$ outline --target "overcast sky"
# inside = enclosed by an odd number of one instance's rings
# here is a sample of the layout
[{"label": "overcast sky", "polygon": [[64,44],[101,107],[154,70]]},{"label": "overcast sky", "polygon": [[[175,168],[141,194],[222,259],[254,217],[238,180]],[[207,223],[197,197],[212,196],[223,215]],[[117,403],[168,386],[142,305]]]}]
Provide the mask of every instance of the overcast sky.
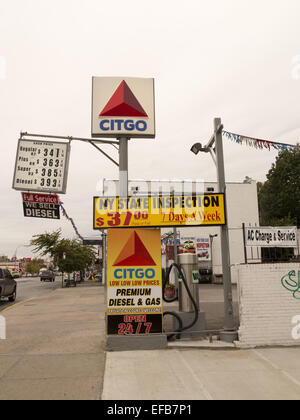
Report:
[{"label": "overcast sky", "polygon": [[[156,140],[131,140],[129,151],[129,178],[149,179],[202,178],[207,181],[216,181],[215,168],[209,155],[194,156],[189,149],[196,140],[205,143],[212,134],[214,117],[221,117],[226,130],[255,137],[293,143],[300,140],[299,110],[300,106],[300,1],[296,0],[179,0],[114,0],[0,0],[0,142],[1,146],[0,183],[1,200],[0,211],[0,253],[11,257],[19,246],[17,256],[31,256],[30,249],[21,246],[28,243],[33,234],[52,230],[61,227],[65,236],[72,238],[74,234],[71,224],[64,218],[57,222],[24,217],[20,192],[11,189],[18,135],[20,131],[60,135],[89,137],[91,129],[91,77],[96,76],[154,77],[156,90]],[[96,182],[102,178],[118,178],[118,169],[91,146],[74,141],[72,147],[67,194],[62,197],[66,209],[75,222],[82,236],[98,236],[92,229],[92,198],[96,193]],[[226,174],[227,181],[242,182],[246,175],[262,182],[276,156],[276,152],[260,151],[244,146],[238,146],[224,138]],[[117,159],[117,150],[106,146],[105,150]]]}]

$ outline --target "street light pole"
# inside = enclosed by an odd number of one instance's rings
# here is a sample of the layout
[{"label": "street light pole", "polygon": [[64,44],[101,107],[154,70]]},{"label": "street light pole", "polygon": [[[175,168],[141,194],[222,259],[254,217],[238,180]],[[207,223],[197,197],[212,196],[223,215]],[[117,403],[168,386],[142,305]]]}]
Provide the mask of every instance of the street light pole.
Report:
[{"label": "street light pole", "polygon": [[[237,332],[235,327],[233,307],[232,292],[230,258],[229,245],[228,220],[226,224],[221,226],[221,243],[222,265],[224,289],[224,328],[220,335],[220,340],[228,342],[234,342],[237,338]],[[214,124],[215,146],[217,170],[219,193],[224,193],[224,201],[226,216],[227,214],[226,184],[225,181],[224,156],[223,151],[222,127],[220,118],[214,118]]]},{"label": "street light pole", "polygon": [[[221,226],[221,243],[222,265],[224,289],[224,328],[220,334],[220,340],[227,342],[233,342],[239,337],[235,326],[233,306],[232,295],[231,272],[229,246],[229,242],[228,225],[227,224]],[[223,143],[222,134],[223,126],[220,118],[214,118],[214,132],[206,146],[203,147],[201,143],[195,143],[190,150],[196,155],[200,152],[210,153],[217,168],[217,175],[219,192],[224,194],[224,203],[225,213],[227,216],[225,172],[224,166]]]}]

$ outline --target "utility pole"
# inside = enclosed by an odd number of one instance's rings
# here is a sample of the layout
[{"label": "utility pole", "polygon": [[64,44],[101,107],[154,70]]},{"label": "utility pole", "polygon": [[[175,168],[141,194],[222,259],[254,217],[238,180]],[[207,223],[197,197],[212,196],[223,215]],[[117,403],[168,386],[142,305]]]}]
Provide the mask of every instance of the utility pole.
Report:
[{"label": "utility pole", "polygon": [[[234,318],[232,292],[230,259],[229,244],[228,220],[226,224],[221,226],[221,243],[222,263],[224,290],[224,328],[220,335],[220,340],[227,342],[232,342],[236,340],[238,336],[235,326]],[[223,145],[222,134],[222,126],[220,118],[214,118],[214,126],[215,146],[217,170],[219,192],[224,194],[224,200],[225,212],[227,215],[225,174],[224,163]]]}]

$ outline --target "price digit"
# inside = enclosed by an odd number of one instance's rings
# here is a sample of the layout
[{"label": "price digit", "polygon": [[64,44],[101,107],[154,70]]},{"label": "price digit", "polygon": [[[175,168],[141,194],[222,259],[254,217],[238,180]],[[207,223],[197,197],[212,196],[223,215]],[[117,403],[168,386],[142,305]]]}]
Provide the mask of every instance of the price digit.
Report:
[{"label": "price digit", "polygon": [[126,214],[126,217],[124,222],[124,226],[129,226],[130,224],[131,219],[132,217],[132,213],[130,212],[125,212],[127,213],[123,213],[121,214]]},{"label": "price digit", "polygon": [[112,220],[108,221],[108,225],[112,227],[115,227],[120,225],[121,224],[120,213],[116,212],[117,213],[111,213],[107,214],[109,215],[107,216],[112,218]]}]

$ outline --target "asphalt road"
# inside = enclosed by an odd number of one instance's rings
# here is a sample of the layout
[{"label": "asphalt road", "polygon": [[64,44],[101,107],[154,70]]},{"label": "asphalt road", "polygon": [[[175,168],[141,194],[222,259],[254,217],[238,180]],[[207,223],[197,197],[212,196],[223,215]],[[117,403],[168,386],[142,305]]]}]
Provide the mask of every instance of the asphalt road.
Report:
[{"label": "asphalt road", "polygon": [[17,300],[13,303],[8,302],[7,299],[0,300],[0,312],[10,306],[31,298],[45,295],[58,288],[61,288],[61,278],[56,276],[56,280],[54,283],[46,282],[41,282],[39,277],[25,277],[17,280]]}]

